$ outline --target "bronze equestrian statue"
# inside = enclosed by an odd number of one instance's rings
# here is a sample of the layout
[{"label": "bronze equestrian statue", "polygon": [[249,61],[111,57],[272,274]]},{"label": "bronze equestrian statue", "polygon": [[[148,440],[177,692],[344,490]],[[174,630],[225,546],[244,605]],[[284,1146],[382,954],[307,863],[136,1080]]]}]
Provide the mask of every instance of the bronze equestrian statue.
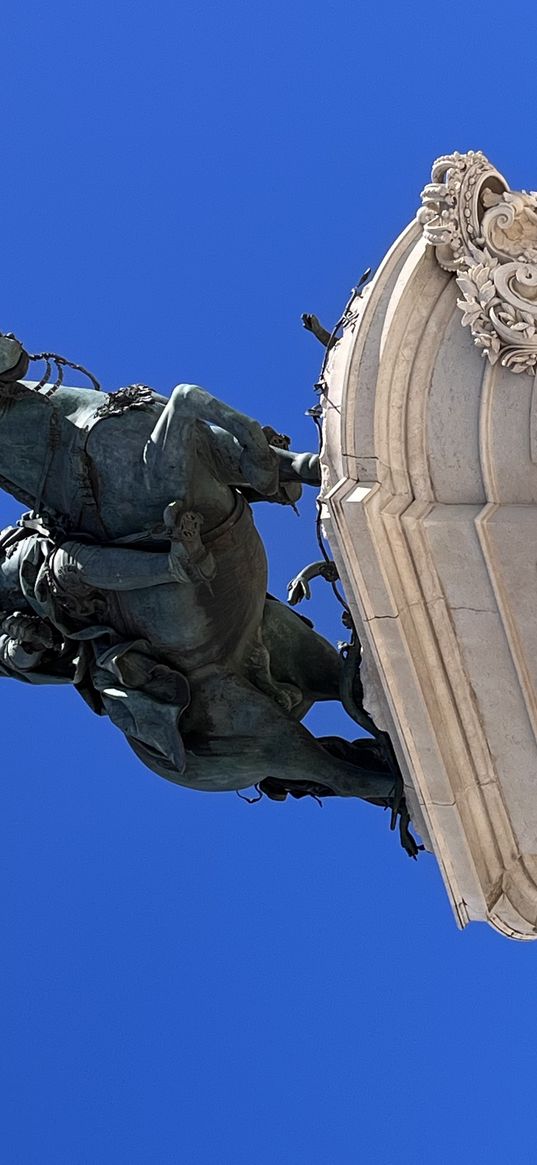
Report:
[{"label": "bronze equestrian statue", "polygon": [[[139,384],[112,393],[24,381],[30,359],[15,336],[0,336],[0,486],[31,508],[30,513],[0,535],[0,673],[31,682],[72,682],[97,713],[110,716],[144,764],[170,781],[209,792],[254,787],[275,799],[308,794],[356,796],[392,809],[392,822],[399,818],[403,845],[415,857],[398,767],[385,739],[315,738],[300,722],[314,701],[340,699],[343,664],[338,652],[290,607],[267,595],[267,564],[263,544],[255,527],[250,502],[259,500],[295,504],[304,484],[319,485],[318,455],[292,453],[273,431],[220,402],[196,385],[178,385],[168,399]],[[360,684],[357,672],[351,712],[364,727],[372,726],[360,703]],[[306,593],[311,570],[294,582],[293,601]]]}]

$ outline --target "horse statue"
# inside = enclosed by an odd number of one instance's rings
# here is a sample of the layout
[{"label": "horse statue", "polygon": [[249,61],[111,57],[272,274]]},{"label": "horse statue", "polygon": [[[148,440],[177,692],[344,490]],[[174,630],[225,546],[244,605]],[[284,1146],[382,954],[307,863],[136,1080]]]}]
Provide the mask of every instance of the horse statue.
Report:
[{"label": "horse statue", "polygon": [[[303,484],[319,485],[318,455],[292,452],[286,439],[192,385],[178,385],[169,399],[140,384],[114,392],[68,387],[24,380],[31,358],[12,334],[0,336],[0,485],[32,510],[0,536],[0,673],[33,683],[72,682],[96,712],[110,716],[144,764],[173,782],[209,792],[253,787],[279,801],[292,794],[355,796],[392,809],[392,825],[399,818],[402,843],[415,856],[397,763],[381,735],[351,742],[335,737],[316,739],[300,722],[315,700],[339,700],[342,687],[342,659],[300,614],[268,595],[265,549],[253,522],[251,502],[263,500],[295,505]],[[350,714],[369,730],[372,724],[361,706],[358,672]],[[293,583],[293,602],[308,592],[308,581],[316,571],[310,568]],[[56,356],[58,371],[67,362]]]}]

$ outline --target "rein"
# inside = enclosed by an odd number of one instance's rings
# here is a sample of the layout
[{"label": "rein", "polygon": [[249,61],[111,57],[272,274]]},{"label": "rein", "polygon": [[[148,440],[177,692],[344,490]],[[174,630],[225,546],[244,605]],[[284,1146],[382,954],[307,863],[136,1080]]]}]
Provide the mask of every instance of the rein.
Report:
[{"label": "rein", "polygon": [[[95,376],[82,365],[53,352],[27,353],[21,345],[22,350],[17,364],[0,375],[0,385],[6,386],[13,385],[21,381],[26,374],[30,363],[41,361],[45,361],[45,370],[39,382],[29,391],[35,391],[44,396],[50,396],[62,385],[64,377],[64,368],[67,367],[79,372],[90,381],[94,390],[101,391],[101,385]],[[15,341],[20,344],[12,333],[0,333],[0,337]],[[55,366],[56,372],[54,383],[50,384],[53,364]]]}]

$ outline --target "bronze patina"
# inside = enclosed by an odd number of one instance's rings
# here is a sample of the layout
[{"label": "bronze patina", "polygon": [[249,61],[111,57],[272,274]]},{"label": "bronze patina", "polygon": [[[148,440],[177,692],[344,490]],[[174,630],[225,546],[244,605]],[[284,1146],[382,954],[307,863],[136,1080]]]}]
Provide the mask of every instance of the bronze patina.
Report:
[{"label": "bronze patina", "polygon": [[[146,767],[178,784],[206,791],[257,789],[276,800],[305,795],[358,797],[392,809],[392,823],[399,821],[403,846],[415,857],[398,768],[389,744],[362,709],[358,644],[345,660],[300,614],[268,594],[265,550],[253,520],[252,502],[297,503],[303,485],[319,486],[318,455],[290,451],[288,439],[223,403],[198,386],[181,383],[167,398],[140,384],[104,394],[94,380],[91,389],[49,384],[50,359],[42,383],[24,380],[31,359],[14,335],[0,336],[0,485],[31,510],[0,535],[0,673],[31,683],[72,683],[97,714],[109,716]],[[316,738],[300,723],[313,702],[341,699],[355,720],[374,735],[350,741],[335,737]],[[290,603],[309,595],[309,581],[317,574],[334,581],[333,564],[319,563],[305,569],[291,584]],[[66,362],[54,357],[60,374]]]}]

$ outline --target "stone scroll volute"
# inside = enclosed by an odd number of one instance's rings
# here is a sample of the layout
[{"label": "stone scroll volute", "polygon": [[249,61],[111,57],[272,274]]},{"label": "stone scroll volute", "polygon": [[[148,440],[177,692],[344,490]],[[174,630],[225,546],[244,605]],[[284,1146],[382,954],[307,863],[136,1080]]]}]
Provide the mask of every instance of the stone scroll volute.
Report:
[{"label": "stone scroll volute", "polygon": [[462,324],[469,327],[476,345],[493,365],[497,362],[517,373],[537,372],[537,192],[512,192],[502,175],[491,165],[483,153],[471,151],[465,154],[455,153],[441,157],[432,165],[432,182],[424,188],[418,218],[427,242],[435,248],[437,260],[444,269],[453,272],[462,295],[457,301],[462,313]]}]

